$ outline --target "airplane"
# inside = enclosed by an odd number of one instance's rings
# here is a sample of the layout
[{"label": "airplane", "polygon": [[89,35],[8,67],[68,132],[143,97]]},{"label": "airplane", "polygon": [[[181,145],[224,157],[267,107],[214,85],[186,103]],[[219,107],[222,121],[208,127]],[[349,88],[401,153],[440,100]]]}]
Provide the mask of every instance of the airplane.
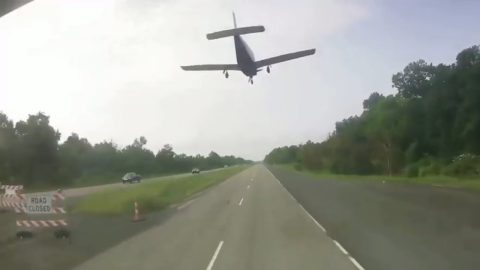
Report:
[{"label": "airplane", "polygon": [[228,71],[240,71],[249,78],[248,82],[253,85],[253,77],[257,75],[258,72],[262,70],[261,68],[266,66],[267,73],[270,73],[271,69],[271,65],[290,60],[315,54],[315,49],[305,50],[264,59],[259,61],[255,61],[254,55],[249,47],[241,37],[241,35],[255,33],[264,32],[265,30],[264,26],[254,26],[237,28],[235,13],[233,13],[233,18],[234,28],[232,29],[210,33],[206,35],[207,39],[210,40],[233,36],[234,40],[236,54],[237,64],[213,64],[199,65],[181,66],[182,69],[186,71],[206,71],[219,70],[223,71],[225,78],[229,77]]}]

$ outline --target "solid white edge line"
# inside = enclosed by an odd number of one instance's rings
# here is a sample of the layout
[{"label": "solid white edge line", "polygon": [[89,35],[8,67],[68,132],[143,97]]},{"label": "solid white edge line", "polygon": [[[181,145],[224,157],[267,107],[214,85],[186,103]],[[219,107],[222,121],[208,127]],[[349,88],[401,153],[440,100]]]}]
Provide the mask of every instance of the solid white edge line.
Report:
[{"label": "solid white edge line", "polygon": [[353,257],[349,256],[350,261],[360,270],[365,270]]},{"label": "solid white edge line", "polygon": [[177,207],[177,210],[180,210],[186,207],[195,201],[197,199],[193,199],[189,201],[188,201],[181,205]]},{"label": "solid white edge line", "polygon": [[348,253],[343,247],[340,243],[335,240],[333,240],[333,241],[338,248],[346,255],[348,255]]},{"label": "solid white edge line", "polygon": [[[310,214],[293,196],[283,185],[273,174],[268,168],[266,168],[267,170],[271,175],[290,196],[300,207],[315,223],[320,229],[326,233],[326,229],[314,218]],[[335,240],[331,239],[335,244],[350,260],[359,270],[365,270],[343,247],[342,245]]]},{"label": "solid white edge line", "polygon": [[268,168],[266,168],[267,170],[271,175],[280,185],[291,198],[293,200],[297,203],[300,207],[321,230],[325,233],[326,233],[326,229],[307,211],[293,196],[273,174]]},{"label": "solid white edge line", "polygon": [[242,198],[239,203],[238,205],[241,206],[242,204],[244,199]]},{"label": "solid white edge line", "polygon": [[313,215],[312,217],[302,206],[302,208],[314,222],[323,232],[326,232],[326,229],[319,223],[318,222],[314,217],[313,219]]},{"label": "solid white edge line", "polygon": [[224,241],[220,241],[215,252],[208,265],[206,269],[207,270],[211,270],[221,249],[223,245]]}]

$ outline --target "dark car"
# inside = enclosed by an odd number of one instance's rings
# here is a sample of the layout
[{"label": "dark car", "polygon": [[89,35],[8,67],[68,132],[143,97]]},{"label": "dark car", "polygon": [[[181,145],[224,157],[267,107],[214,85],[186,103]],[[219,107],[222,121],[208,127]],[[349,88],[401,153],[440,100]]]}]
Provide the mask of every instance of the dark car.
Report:
[{"label": "dark car", "polygon": [[122,177],[122,182],[123,184],[130,183],[140,183],[141,179],[141,175],[137,174],[133,172],[130,172],[126,174]]},{"label": "dark car", "polygon": [[192,169],[192,174],[199,174],[200,172],[201,171],[197,168],[193,168],[195,169]]}]

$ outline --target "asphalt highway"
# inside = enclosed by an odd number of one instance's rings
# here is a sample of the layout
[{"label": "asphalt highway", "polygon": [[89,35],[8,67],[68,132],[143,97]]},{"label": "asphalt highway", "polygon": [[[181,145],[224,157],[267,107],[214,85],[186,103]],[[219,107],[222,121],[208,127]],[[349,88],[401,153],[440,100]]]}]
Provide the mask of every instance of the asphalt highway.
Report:
[{"label": "asphalt highway", "polygon": [[163,223],[134,236],[94,257],[80,265],[77,269],[234,269],[327,269],[350,270],[362,269],[360,264],[337,242],[326,234],[323,227],[314,220],[283,187],[273,175],[262,165],[256,165],[210,189],[194,199],[176,207],[177,213]]},{"label": "asphalt highway", "polygon": [[[21,265],[32,266],[31,259],[26,264],[21,260],[24,253],[36,256],[34,261],[43,269],[154,269],[330,269],[336,270],[433,269],[480,269],[480,192],[431,186],[393,184],[377,182],[320,180],[306,175],[276,167],[266,167],[260,164],[249,168],[219,184],[195,195],[190,200],[157,213],[153,213],[141,224],[131,222],[129,217],[98,217],[76,216],[75,238],[72,244],[57,242],[49,235],[39,235],[37,240],[16,243],[12,247],[6,246],[0,254],[0,260],[15,269]],[[53,254],[59,255],[57,260],[42,260]]]},{"label": "asphalt highway", "polygon": [[429,186],[384,183],[378,182],[321,180],[276,167],[270,167],[273,173],[285,187],[326,230],[328,235],[339,242],[365,269],[372,270],[393,269],[391,270],[458,269],[466,270],[480,269],[480,193],[466,190]]}]

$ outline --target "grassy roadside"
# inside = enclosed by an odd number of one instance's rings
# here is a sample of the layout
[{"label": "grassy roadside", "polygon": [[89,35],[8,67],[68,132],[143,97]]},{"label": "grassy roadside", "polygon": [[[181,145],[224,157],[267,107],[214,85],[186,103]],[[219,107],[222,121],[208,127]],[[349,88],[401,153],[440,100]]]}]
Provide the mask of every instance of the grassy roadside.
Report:
[{"label": "grassy roadside", "polygon": [[74,207],[73,212],[92,214],[124,214],[133,212],[133,204],[136,200],[143,211],[151,211],[160,210],[172,204],[180,202],[193,195],[209,187],[219,183],[247,168],[247,166],[239,166],[204,174],[187,176],[182,178],[168,179],[156,182],[154,181],[126,189],[118,189],[101,192],[90,195],[83,199]]},{"label": "grassy roadside", "polygon": [[[32,186],[28,187],[26,191],[30,193],[35,192],[45,192],[58,189],[66,189],[88,187],[93,186],[106,185],[110,184],[119,183],[121,178],[125,173],[108,173],[102,174],[89,176],[85,176],[77,178],[70,184],[66,185],[52,185]],[[154,174],[142,175],[142,179],[145,180],[169,176],[175,176],[181,174],[189,174],[189,171],[185,171],[183,172],[177,172]],[[205,171],[207,172],[211,170],[223,170],[223,168],[215,168]]]},{"label": "grassy roadside", "polygon": [[307,175],[320,179],[322,179],[352,181],[367,181],[376,182],[381,181],[397,183],[418,184],[457,188],[462,188],[480,191],[480,178],[459,178],[441,175],[439,176],[412,177],[398,176],[374,175],[349,175],[333,174],[324,172],[305,170],[306,169],[299,171],[294,168],[293,164],[288,164],[286,165],[276,165],[276,166]]}]

